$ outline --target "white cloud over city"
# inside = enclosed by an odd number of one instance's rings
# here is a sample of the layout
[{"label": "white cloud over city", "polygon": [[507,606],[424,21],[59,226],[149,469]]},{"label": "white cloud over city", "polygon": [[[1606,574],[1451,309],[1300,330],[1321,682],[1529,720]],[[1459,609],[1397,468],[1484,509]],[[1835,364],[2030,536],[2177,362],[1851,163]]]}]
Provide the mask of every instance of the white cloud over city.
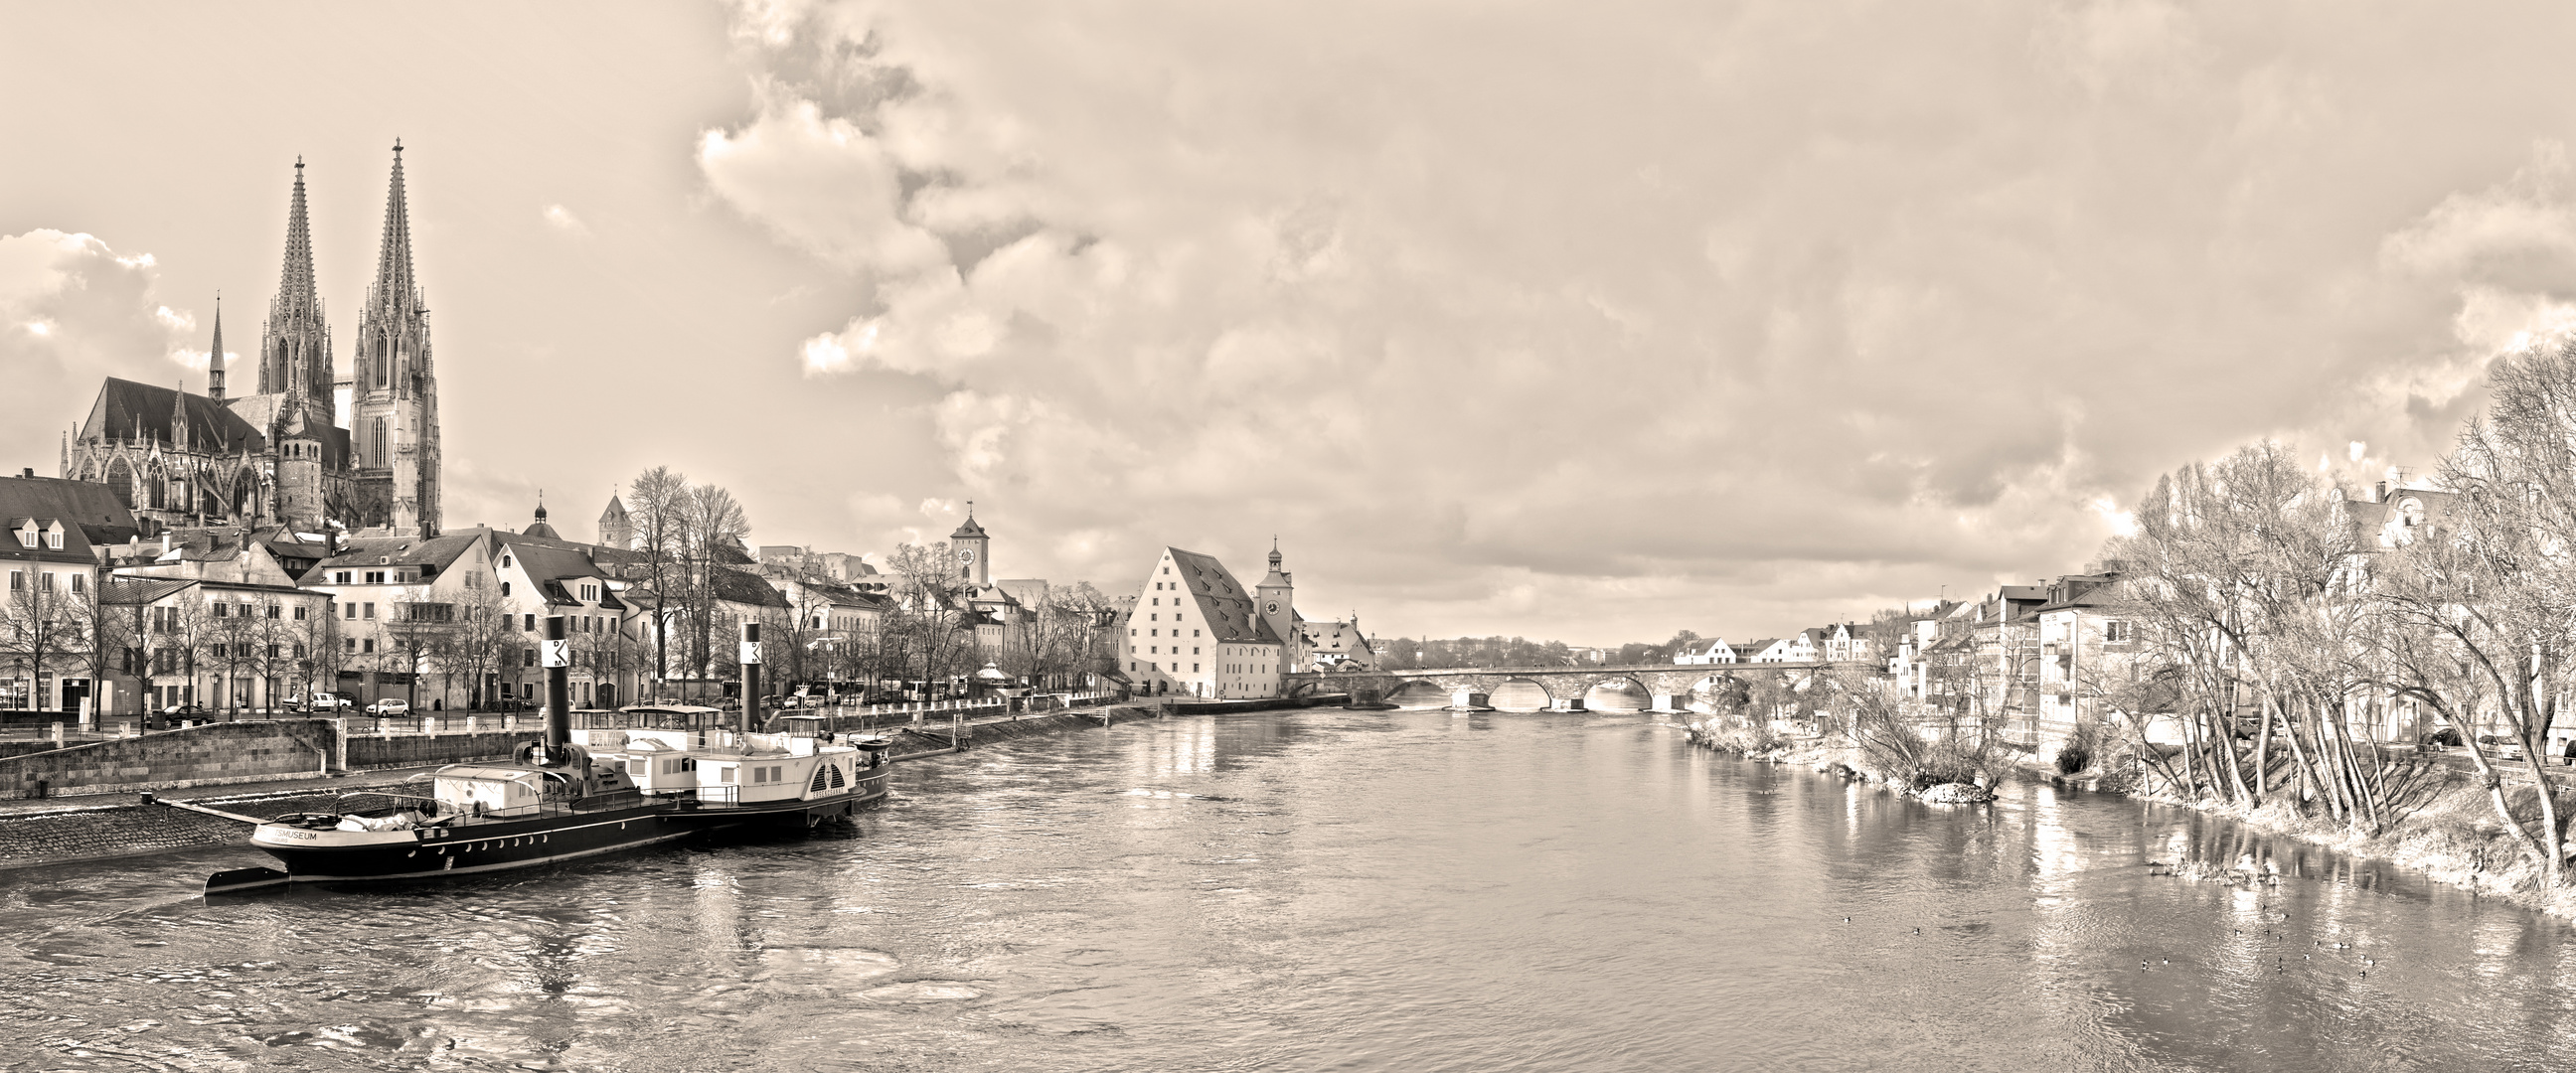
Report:
[{"label": "white cloud over city", "polygon": [[2419,139],[2462,140],[2461,119],[2409,96],[2452,77],[2388,29],[2161,3],[1943,10],[1894,5],[1482,11],[1464,35],[1456,13],[1363,4],[1229,12],[1048,7],[1003,17],[934,4],[762,5],[739,22],[759,108],[704,135],[698,159],[714,192],[742,215],[854,280],[848,321],[801,346],[808,375],[919,377],[940,395],[922,405],[961,485],[1056,525],[1134,530],[1106,551],[1211,532],[1232,516],[1278,520],[1308,571],[1447,627],[1534,630],[1624,603],[1703,631],[1765,629],[1983,581],[2078,568],[2153,473],[2263,434],[2381,445],[2340,465],[2355,473],[2429,461],[2470,404],[2486,357],[2564,326],[2574,243],[2560,130],[2488,113],[2480,142],[2436,171]]},{"label": "white cloud over city", "polygon": [[[514,29],[480,64],[581,82],[530,112],[426,43],[419,92],[304,115],[261,109],[220,202],[248,220],[218,246],[144,202],[48,193],[81,181],[22,175],[0,238],[0,362],[61,376],[41,428],[9,426],[10,465],[44,465],[100,374],[170,377],[203,342],[211,288],[229,286],[245,341],[273,283],[284,162],[316,152],[317,240],[341,331],[370,258],[383,141],[410,139],[460,520],[518,521],[537,486],[590,500],[646,464],[666,463],[736,489],[766,541],[870,552],[952,528],[967,499],[997,536],[1001,572],[1128,586],[1161,543],[1214,552],[1250,569],[1277,533],[1318,613],[1356,610],[1381,633],[1506,633],[1608,643],[1690,629],[1739,636],[2081,567],[2155,473],[2265,434],[2294,437],[2340,473],[2427,466],[2476,402],[2484,361],[2576,322],[2576,126],[2553,83],[2559,10],[2295,9],[2128,2],[1980,6],[1803,3],[1462,9],[1326,3],[1270,7],[779,3],[618,9],[624,41],[588,42],[582,19]],[[627,415],[689,411],[712,436],[588,436],[559,428],[568,399]],[[63,252],[53,233],[98,235],[96,253]]]},{"label": "white cloud over city", "polygon": [[[0,406],[0,444],[13,473],[29,467],[53,476],[63,433],[84,414],[101,376],[117,376],[159,384],[201,381],[210,343],[194,313],[166,306],[156,287],[156,259],[147,252],[118,252],[97,236],[37,229],[0,237],[0,370],[6,371],[11,402]],[[228,340],[227,351],[241,349]]]}]

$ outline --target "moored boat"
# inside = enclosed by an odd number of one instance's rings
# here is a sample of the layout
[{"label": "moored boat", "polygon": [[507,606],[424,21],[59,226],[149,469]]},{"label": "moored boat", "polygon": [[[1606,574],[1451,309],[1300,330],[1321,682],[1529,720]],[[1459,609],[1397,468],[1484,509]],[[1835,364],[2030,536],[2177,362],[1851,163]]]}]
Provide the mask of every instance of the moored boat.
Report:
[{"label": "moored boat", "polygon": [[753,825],[802,829],[854,814],[861,805],[887,796],[892,768],[885,760],[886,741],[881,738],[846,738],[823,731],[753,733],[703,725],[698,710],[639,706],[627,709],[633,725],[623,730],[596,729],[578,732],[594,755],[634,780],[643,796],[674,802],[673,823],[700,829]]},{"label": "moored boat", "polygon": [[556,863],[685,838],[703,828],[673,821],[674,803],[642,795],[630,778],[574,745],[524,749],[525,759],[508,764],[453,764],[433,772],[428,795],[373,792],[391,804],[348,813],[300,813],[277,817],[254,828],[251,844],[277,857],[285,870],[255,869],[210,878],[209,891],[292,882],[355,882],[415,879],[490,872]]},{"label": "moored boat", "polygon": [[284,869],[256,868],[217,873],[206,881],[209,894],[305,882],[357,882],[424,879],[546,865],[682,839],[707,829],[707,823],[674,821],[682,802],[670,795],[648,795],[620,764],[603,762],[571,738],[564,619],[546,618],[547,705],[543,741],[524,744],[509,763],[452,764],[432,772],[428,794],[372,792],[391,803],[356,811],[288,814],[256,825],[250,843],[278,858]]}]

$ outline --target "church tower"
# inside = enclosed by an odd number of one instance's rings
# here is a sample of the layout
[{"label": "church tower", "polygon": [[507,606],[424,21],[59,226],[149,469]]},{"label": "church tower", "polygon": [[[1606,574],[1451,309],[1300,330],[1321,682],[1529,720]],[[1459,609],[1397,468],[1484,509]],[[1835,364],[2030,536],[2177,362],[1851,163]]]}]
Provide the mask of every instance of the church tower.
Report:
[{"label": "church tower", "polygon": [[350,430],[354,466],[359,476],[361,525],[391,527],[396,532],[435,536],[440,531],[440,455],[435,373],[426,305],[414,273],[400,144],[397,140],[375,278],[365,296],[352,360],[353,420]]},{"label": "church tower", "polygon": [[980,589],[990,586],[989,536],[974,519],[971,500],[967,504],[967,519],[951,536],[950,543],[960,569],[960,577]]},{"label": "church tower", "polygon": [[331,340],[315,282],[301,158],[297,159],[281,279],[264,327],[257,374],[256,392],[289,396],[280,412],[299,403],[318,407],[323,420],[329,420],[335,413]]},{"label": "church tower", "polygon": [[598,521],[598,543],[604,546],[622,549],[632,548],[633,542],[633,528],[629,513],[618,496],[613,494]]},{"label": "church tower", "polygon": [[277,447],[277,512],[281,520],[302,531],[320,531],[327,507],[324,487],[322,434],[305,406],[293,402],[281,416]]},{"label": "church tower", "polygon": [[1269,571],[1257,587],[1256,609],[1273,634],[1287,647],[1283,649],[1283,657],[1293,659],[1296,642],[1295,627],[1296,613],[1293,602],[1293,583],[1291,575],[1282,571],[1282,557],[1274,537],[1274,547],[1268,558]]}]

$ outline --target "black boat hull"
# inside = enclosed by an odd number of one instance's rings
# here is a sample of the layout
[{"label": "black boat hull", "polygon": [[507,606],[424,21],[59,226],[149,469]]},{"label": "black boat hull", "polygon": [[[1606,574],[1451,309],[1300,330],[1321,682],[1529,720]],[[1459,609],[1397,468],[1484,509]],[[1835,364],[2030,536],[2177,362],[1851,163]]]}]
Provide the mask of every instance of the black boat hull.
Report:
[{"label": "black boat hull", "polygon": [[391,832],[353,832],[303,829],[277,824],[264,825],[254,833],[253,844],[281,860],[291,882],[362,882],[419,879],[488,873],[555,864],[671,842],[712,829],[707,823],[677,822],[669,805],[658,802],[640,807],[485,820],[468,825],[438,825]]}]

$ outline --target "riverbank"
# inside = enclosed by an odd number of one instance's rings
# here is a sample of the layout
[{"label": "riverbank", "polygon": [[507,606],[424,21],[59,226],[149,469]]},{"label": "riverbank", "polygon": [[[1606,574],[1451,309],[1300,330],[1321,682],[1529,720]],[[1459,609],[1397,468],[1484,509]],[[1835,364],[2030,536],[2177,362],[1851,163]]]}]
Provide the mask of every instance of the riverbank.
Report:
[{"label": "riverbank", "polygon": [[1897,795],[1942,804],[1975,804],[1989,800],[2000,773],[1986,770],[1961,781],[1923,781],[1910,772],[1881,771],[1860,748],[1824,737],[1775,737],[1758,741],[1739,729],[1700,723],[1680,724],[1693,745],[1756,762],[1805,767],[1850,781],[1878,783]]},{"label": "riverbank", "polygon": [[[2124,796],[2140,801],[2185,808],[2237,822],[2256,830],[2364,860],[2385,862],[2420,874],[2432,881],[2561,918],[2576,920],[2576,889],[2545,890],[2542,873],[2500,821],[2483,787],[2455,773],[2436,773],[2418,791],[2414,806],[2382,833],[2371,835],[2325,817],[2302,815],[2280,797],[2256,808],[2141,790],[2130,780],[2091,770],[2067,775],[2037,764],[2013,762],[1995,765],[1994,775],[2009,774],[2061,788]],[[1690,727],[1692,744],[1756,762],[1799,766],[1854,781],[1877,782],[1900,794],[1909,792],[1902,779],[1872,769],[1858,748],[1817,737],[1754,742],[1733,727]],[[2201,861],[2191,872],[2214,878],[2230,875],[2237,861]],[[2537,797],[2529,787],[2518,788],[2517,814],[2537,816]],[[2576,815],[2576,800],[2562,794],[2560,815]]]},{"label": "riverbank", "polygon": [[[2185,808],[2228,819],[2266,833],[2363,859],[2386,862],[2420,874],[2433,881],[2560,918],[2576,921],[2576,889],[2547,890],[2542,871],[2503,825],[2483,787],[2453,776],[2422,804],[2374,836],[2327,818],[2301,815],[2280,798],[2252,808],[2224,802],[2189,801],[2162,793],[2132,793],[2139,800]],[[2527,788],[2519,790],[2518,810],[2537,811],[2535,794]],[[2562,795],[2560,813],[2567,816],[2571,801]],[[2230,862],[2204,862],[2222,866]]]}]

